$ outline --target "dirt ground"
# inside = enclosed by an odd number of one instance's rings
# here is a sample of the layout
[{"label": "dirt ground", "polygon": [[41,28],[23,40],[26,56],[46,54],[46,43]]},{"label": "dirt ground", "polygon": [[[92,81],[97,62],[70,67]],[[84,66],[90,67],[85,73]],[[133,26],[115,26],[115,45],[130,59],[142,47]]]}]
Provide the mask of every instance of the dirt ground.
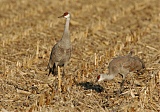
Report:
[{"label": "dirt ground", "polygon": [[[160,0],[102,0],[98,1],[94,0],[85,0],[81,1],[75,0],[71,1],[67,0],[0,0],[0,83],[0,111],[5,112],[9,111],[14,112],[60,112],[128,112],[160,112],[160,106],[160,45]],[[61,91],[58,91],[58,85],[60,82],[57,77],[52,75],[48,76],[46,70],[51,50],[53,46],[62,36],[64,27],[65,19],[59,19],[58,16],[61,15],[68,10],[71,14],[70,32],[73,50],[72,52],[72,56],[66,68],[66,75],[62,78]],[[135,55],[139,56],[145,63],[146,67],[146,71],[142,75],[132,74],[128,74],[124,87],[125,89],[120,96],[114,93],[119,89],[122,78],[119,74],[112,81],[95,82],[97,75],[101,73],[107,73],[108,63],[116,56],[128,54],[132,48],[135,52]]]}]

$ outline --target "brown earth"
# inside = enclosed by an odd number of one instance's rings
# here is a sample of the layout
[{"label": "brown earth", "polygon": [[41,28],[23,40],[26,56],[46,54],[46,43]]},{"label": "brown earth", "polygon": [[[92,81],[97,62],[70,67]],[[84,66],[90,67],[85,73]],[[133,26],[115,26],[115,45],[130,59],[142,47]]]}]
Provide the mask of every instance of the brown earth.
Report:
[{"label": "brown earth", "polygon": [[[156,112],[160,111],[160,101],[159,97],[160,91],[160,13],[160,0],[102,0],[98,1],[94,0],[86,0],[80,1],[76,0],[72,1],[66,0],[34,0],[0,0],[0,7],[0,74],[0,109],[2,112],[11,111],[17,112],[22,111],[37,112],[55,112],[59,111],[66,112],[110,112],[114,111],[127,112]],[[61,82],[61,80],[58,81],[53,75],[47,76],[48,71],[45,71],[48,63],[50,52],[53,46],[62,36],[65,20],[56,18],[68,10],[71,14],[71,21],[70,30],[73,48],[72,57],[67,67],[66,74],[62,80],[62,91],[57,91],[57,84]],[[107,72],[107,67],[112,58],[119,55],[126,55],[132,48],[135,52],[135,54],[145,61],[146,70],[142,75],[133,74],[129,74],[124,85],[125,89],[121,95],[114,94],[119,88],[122,78],[119,74],[114,80],[97,83],[95,81],[98,74]],[[105,90],[100,93],[99,92],[102,88]]]}]

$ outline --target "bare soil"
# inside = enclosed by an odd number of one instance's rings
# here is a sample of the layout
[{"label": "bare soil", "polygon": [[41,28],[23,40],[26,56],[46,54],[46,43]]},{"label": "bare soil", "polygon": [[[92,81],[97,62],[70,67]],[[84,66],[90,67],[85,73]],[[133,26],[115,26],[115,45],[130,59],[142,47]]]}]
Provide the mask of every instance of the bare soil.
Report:
[{"label": "bare soil", "polygon": [[[102,0],[98,1],[94,0],[85,0],[81,1],[75,0],[71,1],[67,0],[1,0],[0,3],[0,82],[0,111],[4,112],[8,111],[17,112],[23,111],[28,112],[111,112],[156,112],[160,111],[160,40],[160,0]],[[53,46],[62,36],[64,27],[65,19],[59,19],[58,17],[67,11],[71,12],[71,17],[70,30],[73,49],[71,58],[66,69],[66,74],[62,79],[62,81],[57,79],[57,76],[52,75],[48,76],[46,70],[51,50]],[[139,56],[145,63],[146,67],[146,71],[140,75],[134,73],[127,76],[124,86],[124,90],[120,96],[114,93],[119,89],[122,78],[119,74],[113,80],[101,82],[99,83],[95,82],[97,76],[101,73],[107,73],[108,63],[116,56],[128,54],[132,48],[135,52],[135,55]],[[57,91],[60,89],[57,84],[61,84],[61,91]]]}]

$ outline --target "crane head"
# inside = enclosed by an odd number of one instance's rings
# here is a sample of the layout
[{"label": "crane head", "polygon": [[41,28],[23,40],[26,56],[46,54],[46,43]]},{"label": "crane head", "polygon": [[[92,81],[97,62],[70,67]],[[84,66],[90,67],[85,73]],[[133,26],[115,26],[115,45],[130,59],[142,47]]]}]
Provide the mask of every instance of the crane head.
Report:
[{"label": "crane head", "polygon": [[58,17],[58,18],[62,18],[62,17],[66,18],[70,18],[70,14],[67,12],[66,11],[63,15]]}]

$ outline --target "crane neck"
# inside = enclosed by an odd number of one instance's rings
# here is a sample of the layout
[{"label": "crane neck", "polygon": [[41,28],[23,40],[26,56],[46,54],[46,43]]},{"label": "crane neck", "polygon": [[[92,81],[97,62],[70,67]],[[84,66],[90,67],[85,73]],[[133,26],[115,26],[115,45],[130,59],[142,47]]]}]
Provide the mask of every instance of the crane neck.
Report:
[{"label": "crane neck", "polygon": [[104,79],[109,80],[111,80],[116,76],[107,74],[102,74],[103,79],[106,80]]},{"label": "crane neck", "polygon": [[66,18],[66,22],[64,27],[64,31],[63,38],[68,37],[69,37],[69,28],[70,18]]}]

